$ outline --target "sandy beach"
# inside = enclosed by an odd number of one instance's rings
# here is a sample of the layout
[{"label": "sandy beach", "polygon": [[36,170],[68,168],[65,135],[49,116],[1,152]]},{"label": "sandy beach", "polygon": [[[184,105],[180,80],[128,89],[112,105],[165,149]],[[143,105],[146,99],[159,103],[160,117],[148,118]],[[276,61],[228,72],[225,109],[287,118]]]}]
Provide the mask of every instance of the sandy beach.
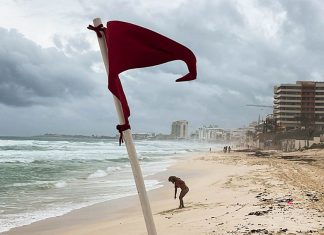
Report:
[{"label": "sandy beach", "polygon": [[[303,152],[283,153],[274,151],[270,152],[238,152],[226,153],[220,152],[202,153],[180,160],[166,171],[150,177],[162,181],[162,187],[149,192],[149,197],[158,234],[324,234],[324,150],[308,150]],[[14,229],[2,234],[13,235],[19,234],[30,235],[38,235],[60,234],[64,235],[117,234],[147,234],[142,213],[137,196],[132,196],[76,210],[63,216],[52,218]],[[190,189],[189,193],[184,197],[185,209],[178,209],[179,201],[173,198],[174,190],[173,185],[167,181],[168,175],[175,175],[185,180]]]}]

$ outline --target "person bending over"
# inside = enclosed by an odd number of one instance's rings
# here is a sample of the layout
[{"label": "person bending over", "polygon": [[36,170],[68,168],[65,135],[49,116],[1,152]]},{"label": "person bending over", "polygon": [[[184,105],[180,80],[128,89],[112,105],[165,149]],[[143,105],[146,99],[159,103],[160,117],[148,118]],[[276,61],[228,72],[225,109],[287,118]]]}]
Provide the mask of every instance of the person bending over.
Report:
[{"label": "person bending over", "polygon": [[168,179],[168,181],[173,183],[175,186],[175,193],[174,198],[176,199],[177,192],[177,188],[180,188],[181,190],[179,197],[180,204],[179,209],[182,208],[184,208],[183,197],[188,193],[189,189],[187,185],[186,185],[184,181],[179,178],[175,176],[170,176]]}]

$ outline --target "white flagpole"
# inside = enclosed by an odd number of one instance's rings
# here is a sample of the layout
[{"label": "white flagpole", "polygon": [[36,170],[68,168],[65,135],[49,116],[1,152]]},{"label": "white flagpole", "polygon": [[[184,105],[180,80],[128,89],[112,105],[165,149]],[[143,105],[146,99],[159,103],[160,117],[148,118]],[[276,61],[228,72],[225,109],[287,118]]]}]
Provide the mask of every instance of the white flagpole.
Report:
[{"label": "white flagpole", "polygon": [[[135,147],[133,142],[131,130],[129,129],[123,132],[123,137],[127,150],[131,166],[137,189],[141,204],[142,210],[144,217],[148,234],[149,235],[157,235],[154,222],[149,202],[141,170],[139,164]],[[107,74],[109,73],[109,66],[107,53],[108,51],[105,40],[105,36],[103,33],[101,38],[98,37],[98,40],[102,56],[105,66]],[[114,101],[120,124],[125,124],[125,122],[122,107],[120,102],[113,94]],[[93,21],[95,27],[103,23],[100,18],[95,18]]]}]

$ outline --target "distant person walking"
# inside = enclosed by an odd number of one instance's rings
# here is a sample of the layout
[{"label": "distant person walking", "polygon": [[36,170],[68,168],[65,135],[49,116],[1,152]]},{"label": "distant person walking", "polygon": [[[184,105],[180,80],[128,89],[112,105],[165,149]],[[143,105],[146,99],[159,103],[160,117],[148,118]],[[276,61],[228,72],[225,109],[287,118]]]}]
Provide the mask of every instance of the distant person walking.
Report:
[{"label": "distant person walking", "polygon": [[174,199],[176,199],[177,195],[177,188],[180,188],[181,190],[179,197],[180,205],[179,204],[179,209],[184,208],[184,206],[183,197],[188,193],[189,189],[187,185],[186,185],[184,181],[179,178],[175,176],[170,176],[168,179],[168,181],[173,183],[175,187],[175,192]]},{"label": "distant person walking", "polygon": [[230,145],[229,147],[228,145],[228,153],[230,153],[231,149]]},{"label": "distant person walking", "polygon": [[227,146],[225,146],[223,150],[225,154],[227,151]]}]

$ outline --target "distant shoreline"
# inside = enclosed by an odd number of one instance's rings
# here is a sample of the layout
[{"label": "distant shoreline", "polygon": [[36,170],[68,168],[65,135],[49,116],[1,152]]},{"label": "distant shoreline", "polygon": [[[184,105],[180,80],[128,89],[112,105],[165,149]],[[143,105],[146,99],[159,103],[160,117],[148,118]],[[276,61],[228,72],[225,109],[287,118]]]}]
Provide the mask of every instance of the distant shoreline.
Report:
[{"label": "distant shoreline", "polygon": [[[0,140],[46,140],[54,141],[75,140],[106,140],[117,141],[118,143],[119,135],[114,136],[116,137],[108,136],[97,136],[93,135],[89,136],[85,135],[79,135],[57,134],[43,134],[45,135],[25,136],[0,136]],[[161,139],[157,138],[147,138],[149,139],[142,138],[138,138],[134,137],[138,134],[133,134],[133,140],[136,141],[169,141],[182,142],[180,141],[187,142],[197,142],[206,144],[210,144],[213,149],[213,145],[224,144],[224,145],[228,145],[230,144],[226,141],[206,141],[194,139],[186,139],[164,138]],[[231,144],[235,145],[235,142]]]},{"label": "distant shoreline", "polygon": [[116,139],[116,137],[108,136],[97,136],[91,135],[93,136],[81,135],[77,135],[59,134],[45,134],[41,135],[25,136],[0,136],[0,139],[39,139],[43,139],[48,138],[46,139],[55,138],[66,138],[83,139]]}]

